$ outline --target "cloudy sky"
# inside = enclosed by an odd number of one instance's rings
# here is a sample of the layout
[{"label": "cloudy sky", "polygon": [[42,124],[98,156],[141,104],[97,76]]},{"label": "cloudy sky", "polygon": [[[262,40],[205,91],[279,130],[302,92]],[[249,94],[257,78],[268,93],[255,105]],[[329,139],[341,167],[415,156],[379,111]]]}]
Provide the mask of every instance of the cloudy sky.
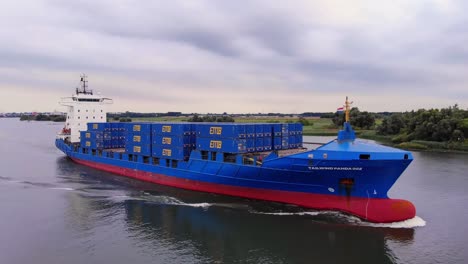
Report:
[{"label": "cloudy sky", "polygon": [[110,111],[125,111],[164,112],[168,111],[241,113],[246,112],[278,112],[335,111],[347,94],[362,111],[401,111],[421,108],[444,107],[458,103],[463,109],[468,107],[468,1],[433,0],[353,1],[312,0],[294,1],[234,1],[230,0],[156,1],[92,0],[88,1],[36,0],[6,0],[0,6],[0,112],[15,111],[40,111],[63,110],[57,103],[60,97],[69,96],[78,84],[80,72],[89,75],[90,87],[115,100]]}]

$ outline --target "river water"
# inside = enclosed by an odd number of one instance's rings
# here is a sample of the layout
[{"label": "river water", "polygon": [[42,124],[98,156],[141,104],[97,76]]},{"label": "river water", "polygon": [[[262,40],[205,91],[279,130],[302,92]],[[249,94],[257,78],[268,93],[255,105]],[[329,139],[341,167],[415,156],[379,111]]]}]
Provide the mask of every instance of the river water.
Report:
[{"label": "river water", "polygon": [[[417,217],[406,222],[380,225],[363,222],[358,219],[335,212],[318,212],[285,205],[186,191],[139,182],[89,168],[70,162],[54,145],[55,134],[63,124],[44,122],[21,122],[17,119],[0,119],[0,263],[10,264],[19,263],[207,263],[468,263],[468,206],[468,154],[414,152],[414,160],[389,193],[390,197],[409,199],[417,207]],[[306,137],[304,141],[317,141],[325,138]]]}]

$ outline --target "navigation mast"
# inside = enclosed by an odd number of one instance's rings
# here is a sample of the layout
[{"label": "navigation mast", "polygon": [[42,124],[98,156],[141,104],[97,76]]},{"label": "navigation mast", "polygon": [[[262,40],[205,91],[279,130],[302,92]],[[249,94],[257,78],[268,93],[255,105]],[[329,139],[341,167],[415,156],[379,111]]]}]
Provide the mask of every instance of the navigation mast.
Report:
[{"label": "navigation mast", "polygon": [[88,88],[87,74],[86,76],[84,73],[80,75],[80,88],[76,88],[76,94],[84,94],[93,95],[93,91],[86,88]]}]

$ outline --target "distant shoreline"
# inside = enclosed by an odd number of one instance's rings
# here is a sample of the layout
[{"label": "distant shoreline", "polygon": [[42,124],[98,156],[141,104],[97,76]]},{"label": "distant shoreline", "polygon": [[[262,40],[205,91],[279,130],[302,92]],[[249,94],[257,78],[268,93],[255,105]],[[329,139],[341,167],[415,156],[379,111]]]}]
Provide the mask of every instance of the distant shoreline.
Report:
[{"label": "distant shoreline", "polygon": [[[417,151],[442,152],[459,153],[468,153],[468,142],[462,143],[431,141],[416,140],[400,142],[393,142],[395,136],[385,135],[378,135],[375,129],[370,129],[366,130],[362,129],[356,129],[356,133],[359,138],[373,140],[385,145],[402,149]],[[308,125],[304,125],[303,136],[336,136],[339,129],[334,126],[331,118],[322,118],[310,117],[305,119]],[[285,116],[281,117],[270,117],[266,116],[261,118],[257,117],[235,117],[234,120],[238,123],[252,123],[256,122],[263,123],[283,123],[298,122],[298,118]],[[187,117],[172,117],[167,116],[163,117],[156,117],[132,118],[132,121],[137,121],[160,122],[164,121],[175,122],[187,122],[189,118]],[[28,118],[23,117],[19,120],[26,121],[46,121],[61,122],[65,121],[65,116],[38,116],[40,115]],[[119,122],[119,120],[113,120],[109,118],[109,122]]]}]

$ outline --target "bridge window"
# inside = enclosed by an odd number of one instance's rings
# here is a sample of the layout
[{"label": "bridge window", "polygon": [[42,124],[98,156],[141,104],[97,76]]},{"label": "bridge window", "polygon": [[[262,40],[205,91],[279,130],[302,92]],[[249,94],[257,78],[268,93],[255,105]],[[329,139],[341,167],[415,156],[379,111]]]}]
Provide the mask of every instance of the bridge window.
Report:
[{"label": "bridge window", "polygon": [[370,154],[360,154],[359,157],[359,159],[364,160],[369,160],[370,158]]},{"label": "bridge window", "polygon": [[83,102],[99,102],[100,99],[87,99],[81,98],[79,99],[78,100],[78,101]]},{"label": "bridge window", "polygon": [[176,160],[172,160],[172,168],[177,168],[178,164],[178,161]]},{"label": "bridge window", "polygon": [[409,159],[408,158],[408,154],[405,154],[404,157],[405,160]]},{"label": "bridge window", "polygon": [[217,153],[215,152],[211,152],[211,159],[212,161],[216,161],[216,157]]},{"label": "bridge window", "polygon": [[204,160],[208,160],[208,151],[201,151],[201,158]]}]

